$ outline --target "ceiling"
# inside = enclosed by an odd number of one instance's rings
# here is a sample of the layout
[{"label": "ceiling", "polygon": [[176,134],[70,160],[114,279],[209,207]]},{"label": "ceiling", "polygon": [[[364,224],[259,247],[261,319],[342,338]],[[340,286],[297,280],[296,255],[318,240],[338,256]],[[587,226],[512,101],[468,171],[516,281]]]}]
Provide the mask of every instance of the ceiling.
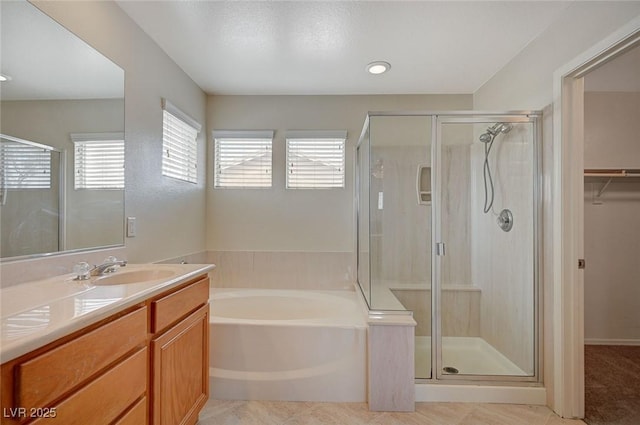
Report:
[{"label": "ceiling", "polygon": [[[117,3],[205,92],[213,94],[385,94],[438,93],[473,93],[551,24],[571,2],[564,1],[287,1],[140,1],[122,0]],[[382,60],[392,63],[391,71],[382,75],[370,75],[364,70],[368,62]]]}]

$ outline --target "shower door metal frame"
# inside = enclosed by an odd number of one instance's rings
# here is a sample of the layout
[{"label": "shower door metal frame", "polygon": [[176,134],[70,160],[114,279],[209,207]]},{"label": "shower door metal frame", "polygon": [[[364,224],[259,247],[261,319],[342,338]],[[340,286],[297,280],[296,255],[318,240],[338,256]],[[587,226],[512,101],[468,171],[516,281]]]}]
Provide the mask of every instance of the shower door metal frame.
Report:
[{"label": "shower door metal frame", "polygon": [[[359,162],[358,150],[365,134],[370,134],[369,127],[371,117],[381,116],[416,116],[431,117],[432,176],[431,180],[433,201],[432,220],[431,260],[432,264],[431,289],[432,324],[431,341],[431,378],[415,378],[416,383],[456,385],[473,384],[527,386],[536,387],[542,385],[543,368],[541,363],[542,355],[541,333],[542,325],[542,286],[540,280],[541,239],[542,231],[542,206],[541,127],[542,112],[521,110],[515,111],[401,111],[371,111],[367,114],[361,135],[356,148],[356,157],[357,165],[362,166]],[[443,123],[463,122],[468,123],[483,123],[496,121],[505,122],[533,122],[533,220],[534,230],[533,241],[534,327],[534,372],[532,376],[482,375],[443,375],[437,370],[442,363],[441,338],[441,304],[440,259],[437,253],[437,243],[441,239],[440,216],[440,201],[442,196],[441,179],[441,144],[439,126]],[[382,316],[404,314],[412,315],[412,311],[384,310],[376,309],[363,294],[369,309],[369,315]],[[359,224],[362,205],[358,196],[356,196],[356,270],[359,270]],[[356,174],[356,194],[360,187],[358,168]],[[369,293],[372,293],[370,269],[369,271]],[[361,291],[361,284],[358,280]]]},{"label": "shower door metal frame", "polygon": [[[541,382],[542,370],[541,360],[542,356],[541,338],[540,330],[542,325],[540,271],[541,246],[540,242],[542,209],[541,202],[542,196],[541,149],[539,138],[541,131],[541,112],[536,111],[487,112],[471,111],[463,112],[432,114],[432,191],[433,197],[432,222],[432,310],[431,379],[420,379],[415,381],[430,383],[465,384],[482,382],[497,384],[512,384],[539,386]],[[442,124],[466,123],[471,124],[492,122],[523,123],[532,123],[533,163],[533,269],[533,332],[534,370],[532,375],[466,375],[442,374],[442,309],[441,298],[442,284],[441,280],[442,258],[439,254],[438,245],[443,242],[442,235],[441,207],[442,203]]]}]

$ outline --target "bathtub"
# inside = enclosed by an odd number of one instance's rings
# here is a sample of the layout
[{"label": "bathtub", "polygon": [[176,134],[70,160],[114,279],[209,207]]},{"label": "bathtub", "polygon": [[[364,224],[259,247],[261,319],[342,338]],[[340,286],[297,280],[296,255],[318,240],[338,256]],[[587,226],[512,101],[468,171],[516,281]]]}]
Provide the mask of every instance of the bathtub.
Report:
[{"label": "bathtub", "polygon": [[210,394],[213,399],[339,402],[362,402],[366,400],[366,314],[355,291],[342,290],[324,291],[298,290],[212,288],[210,302]]}]

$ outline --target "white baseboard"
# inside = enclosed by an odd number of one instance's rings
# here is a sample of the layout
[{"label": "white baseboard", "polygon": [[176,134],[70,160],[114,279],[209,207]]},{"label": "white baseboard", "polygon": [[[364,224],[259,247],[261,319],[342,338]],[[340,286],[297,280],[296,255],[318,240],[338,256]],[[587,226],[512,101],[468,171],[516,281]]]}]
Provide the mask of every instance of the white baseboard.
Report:
[{"label": "white baseboard", "polygon": [[612,339],[590,338],[585,338],[584,342],[586,346],[587,345],[615,345],[636,346],[640,346],[640,339]]}]

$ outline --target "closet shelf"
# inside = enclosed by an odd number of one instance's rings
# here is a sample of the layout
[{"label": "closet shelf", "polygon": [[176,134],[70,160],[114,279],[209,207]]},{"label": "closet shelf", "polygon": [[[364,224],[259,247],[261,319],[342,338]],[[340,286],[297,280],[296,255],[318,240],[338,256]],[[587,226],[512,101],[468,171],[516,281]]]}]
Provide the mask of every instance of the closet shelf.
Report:
[{"label": "closet shelf", "polygon": [[605,177],[609,178],[630,177],[640,177],[640,169],[584,169],[584,177]]},{"label": "closet shelf", "polygon": [[598,204],[597,198],[600,198],[613,180],[619,178],[640,178],[640,169],[584,169],[584,178],[596,178],[596,180],[607,179],[594,197],[593,202]]}]

